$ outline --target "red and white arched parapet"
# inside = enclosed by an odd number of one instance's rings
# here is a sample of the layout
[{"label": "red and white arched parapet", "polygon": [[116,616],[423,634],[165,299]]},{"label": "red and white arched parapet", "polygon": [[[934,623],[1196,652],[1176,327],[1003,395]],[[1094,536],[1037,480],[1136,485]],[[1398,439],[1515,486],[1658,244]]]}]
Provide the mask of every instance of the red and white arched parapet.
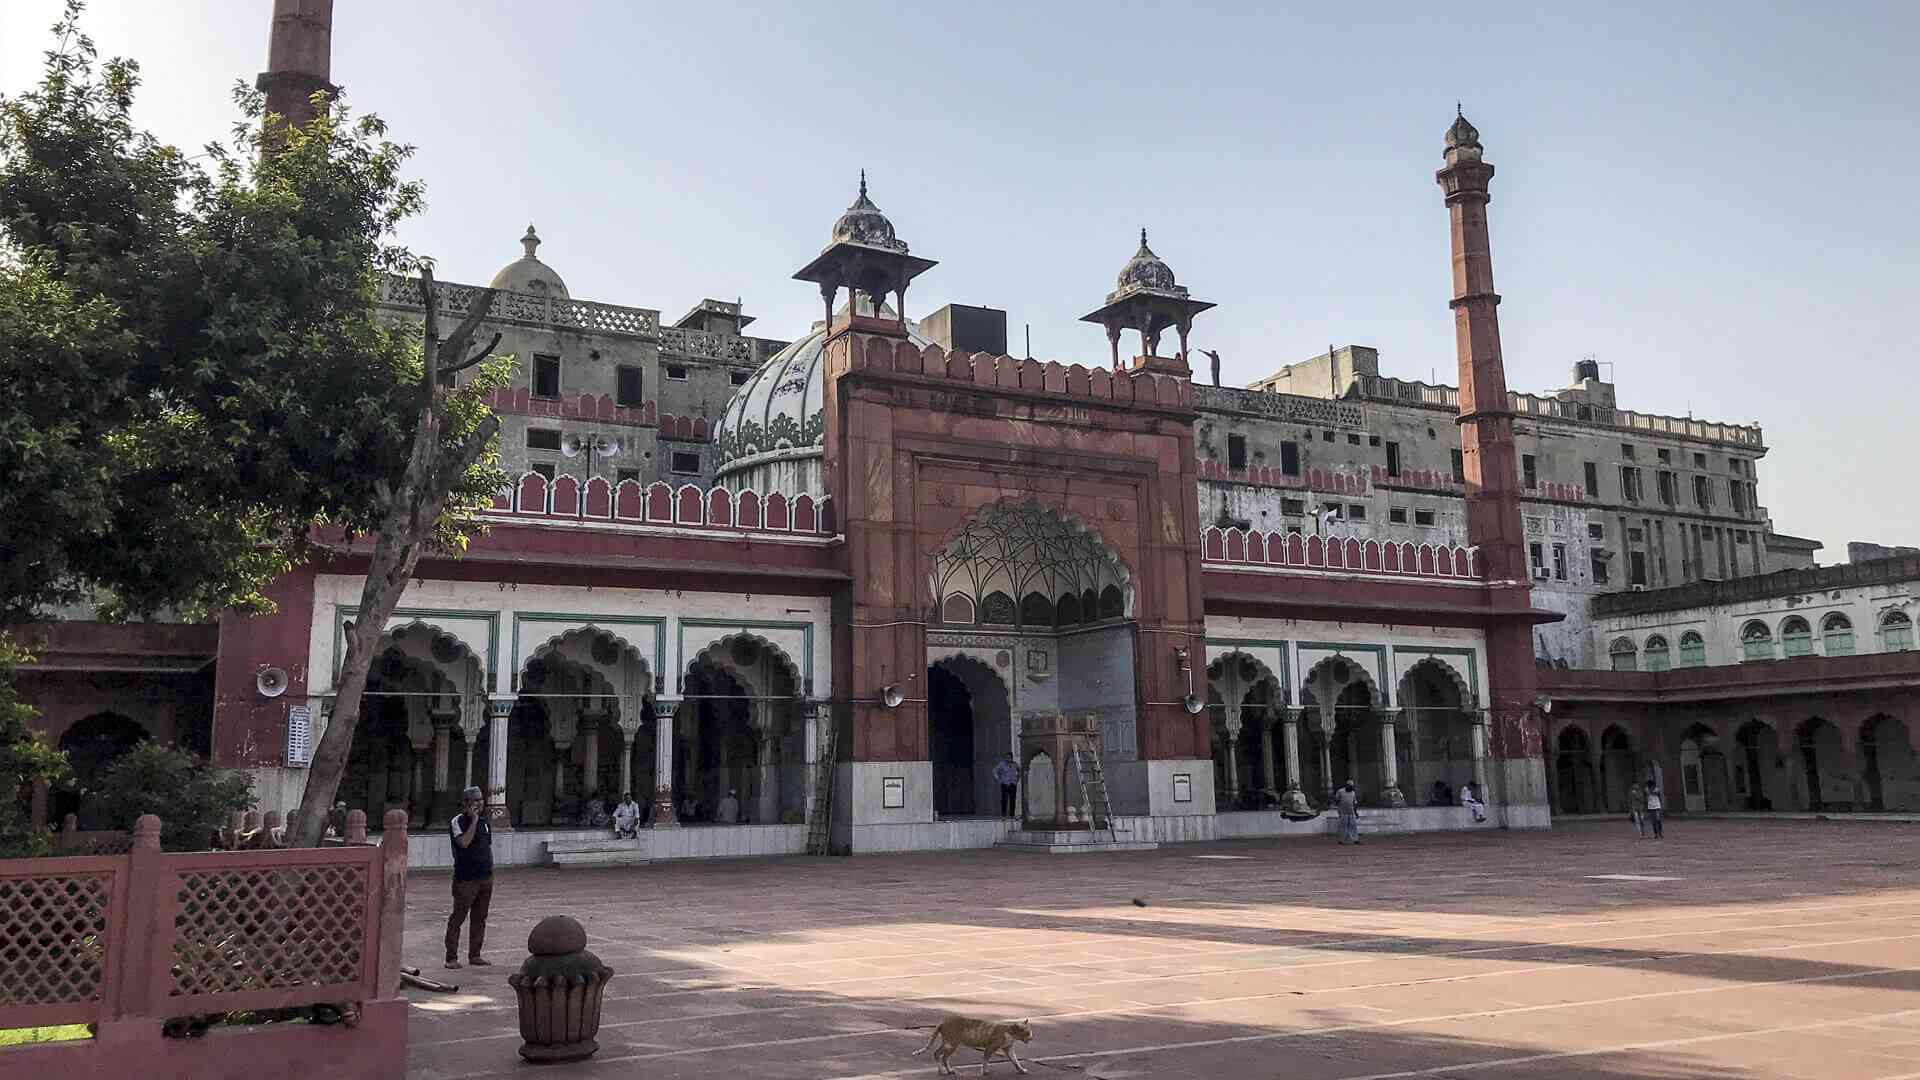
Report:
[{"label": "red and white arched parapet", "polygon": [[1205,529],[1202,536],[1202,564],[1406,577],[1452,578],[1478,580],[1484,572],[1477,548],[1446,544],[1416,544],[1349,537],[1326,537],[1215,527]]},{"label": "red and white arched parapet", "polygon": [[538,473],[526,473],[498,495],[484,514],[493,517],[509,517],[520,523],[593,524],[664,527],[727,533],[777,533],[822,537],[836,534],[831,498],[807,494],[763,493],[687,484],[676,487],[660,481],[645,485],[631,479],[614,486],[598,476],[583,483],[571,476],[561,476],[550,482]]}]

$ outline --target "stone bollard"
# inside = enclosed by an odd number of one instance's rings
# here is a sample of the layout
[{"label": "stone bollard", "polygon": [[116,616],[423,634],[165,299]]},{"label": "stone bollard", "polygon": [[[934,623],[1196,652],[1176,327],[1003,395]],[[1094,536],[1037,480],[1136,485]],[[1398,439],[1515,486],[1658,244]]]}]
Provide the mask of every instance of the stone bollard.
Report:
[{"label": "stone bollard", "polygon": [[569,916],[550,916],[537,924],[527,939],[530,956],[508,981],[517,994],[522,1039],[521,1056],[532,1063],[583,1060],[599,1050],[595,1037],[600,1023],[603,992],[614,972],[586,949],[587,939],[583,926]]},{"label": "stone bollard", "polygon": [[363,810],[355,809],[350,811],[347,816],[347,829],[344,842],[349,845],[362,845],[367,843],[367,817]]}]

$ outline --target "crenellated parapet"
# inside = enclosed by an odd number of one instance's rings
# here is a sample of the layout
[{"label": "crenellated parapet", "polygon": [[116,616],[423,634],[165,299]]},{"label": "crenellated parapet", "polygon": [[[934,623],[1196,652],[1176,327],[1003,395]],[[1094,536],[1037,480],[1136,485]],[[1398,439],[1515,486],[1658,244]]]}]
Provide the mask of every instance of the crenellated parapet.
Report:
[{"label": "crenellated parapet", "polygon": [[1382,541],[1371,539],[1311,536],[1294,533],[1210,527],[1203,531],[1203,563],[1246,567],[1478,580],[1485,575],[1475,548],[1457,545]]},{"label": "crenellated parapet", "polygon": [[1081,399],[1105,404],[1150,406],[1185,409],[1192,406],[1192,386],[1187,378],[1148,371],[1114,372],[1104,368],[982,353],[948,352],[937,345],[919,346],[904,338],[857,333],[846,336],[845,373],[871,372],[914,376],[968,386]]},{"label": "crenellated parapet", "polygon": [[567,474],[550,481],[540,473],[528,472],[496,496],[487,517],[537,523],[605,523],[618,525],[687,528],[732,532],[791,534],[815,537],[833,536],[837,531],[830,497],[730,490],[686,484],[677,487],[658,481],[645,485],[630,479],[615,485],[598,476],[583,481]]}]

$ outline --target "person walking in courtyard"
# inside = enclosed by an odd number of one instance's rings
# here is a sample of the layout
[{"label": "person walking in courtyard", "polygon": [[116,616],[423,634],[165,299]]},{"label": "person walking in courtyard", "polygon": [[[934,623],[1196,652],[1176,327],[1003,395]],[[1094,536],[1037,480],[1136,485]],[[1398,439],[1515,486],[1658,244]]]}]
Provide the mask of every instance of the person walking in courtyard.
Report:
[{"label": "person walking in courtyard", "polygon": [[1661,791],[1656,783],[1649,781],[1645,793],[1645,817],[1652,830],[1655,840],[1663,838],[1663,822],[1664,802]]},{"label": "person walking in courtyard", "polygon": [[1336,794],[1335,800],[1340,826],[1339,840],[1341,844],[1360,844],[1357,793],[1353,782],[1349,779]]},{"label": "person walking in courtyard", "polygon": [[1459,801],[1461,806],[1469,810],[1476,824],[1486,821],[1485,805],[1474,782],[1467,781],[1460,790]]},{"label": "person walking in courtyard", "polygon": [[463,810],[452,819],[450,827],[454,865],[452,888],[453,908],[448,920],[445,938],[446,968],[459,969],[458,949],[461,925],[470,918],[468,957],[467,963],[474,966],[491,966],[483,957],[486,922],[490,906],[493,868],[490,824],[486,821],[484,793],[481,788],[470,786],[464,790],[462,797]]},{"label": "person walking in courtyard", "polygon": [[1011,753],[1006,753],[992,770],[993,777],[1000,786],[1001,800],[1000,816],[1004,818],[1016,817],[1017,799],[1017,789],[1020,775],[1020,771]]},{"label": "person walking in courtyard", "polygon": [[1635,826],[1640,837],[1645,839],[1648,829],[1648,794],[1637,781],[1631,786],[1629,794],[1629,808],[1630,818]]}]

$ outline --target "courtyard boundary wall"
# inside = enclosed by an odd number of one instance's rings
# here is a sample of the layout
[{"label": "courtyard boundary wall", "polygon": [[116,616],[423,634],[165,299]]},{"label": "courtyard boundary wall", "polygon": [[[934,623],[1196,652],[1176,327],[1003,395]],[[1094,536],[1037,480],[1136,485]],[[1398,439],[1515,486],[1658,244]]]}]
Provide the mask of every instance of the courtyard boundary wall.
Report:
[{"label": "courtyard boundary wall", "polygon": [[[282,1072],[296,1060],[311,1074],[350,1080],[401,1080],[406,1070],[406,1004],[398,997],[408,849],[404,812],[393,812],[380,845],[254,851],[162,853],[159,817],[142,816],[126,854],[0,860],[0,983],[0,1029],[86,1023],[95,1033],[90,1039],[0,1048],[0,1076],[59,1075],[71,1079],[140,1077],[246,1080]],[[293,1022],[215,1028],[201,1038],[165,1038],[164,1021],[200,1015],[317,1005],[344,1005],[358,1020],[333,1026]],[[349,834],[365,836],[365,817],[355,814]]]}]

